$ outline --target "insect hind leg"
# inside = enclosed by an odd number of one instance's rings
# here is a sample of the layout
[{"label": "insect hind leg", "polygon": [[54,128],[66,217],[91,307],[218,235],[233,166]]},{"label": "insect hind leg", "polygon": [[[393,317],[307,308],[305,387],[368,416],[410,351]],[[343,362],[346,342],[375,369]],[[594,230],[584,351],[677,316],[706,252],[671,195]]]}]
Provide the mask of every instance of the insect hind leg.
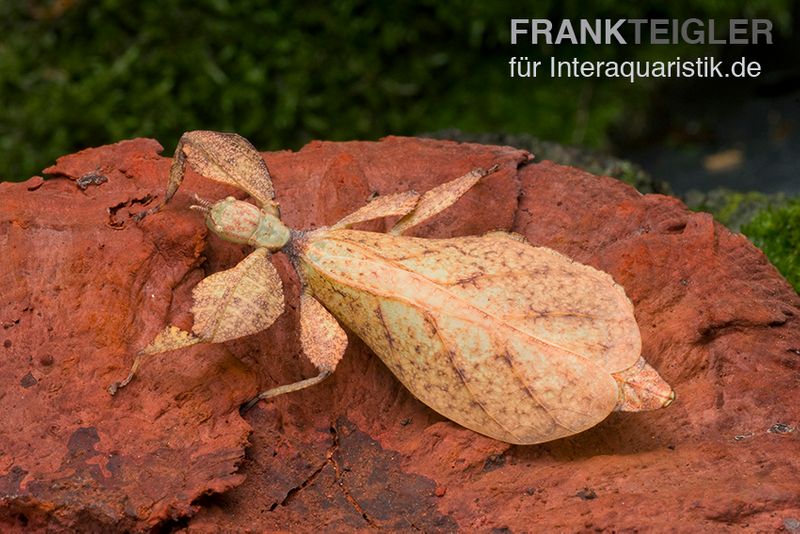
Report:
[{"label": "insect hind leg", "polygon": [[315,377],[284,385],[269,389],[262,392],[242,406],[240,412],[244,413],[248,411],[260,401],[266,399],[303,389],[315,385],[319,383],[332,374],[333,371],[325,370]]},{"label": "insect hind leg", "polygon": [[500,167],[497,164],[488,169],[477,168],[460,177],[445,183],[430,190],[423,194],[413,211],[401,218],[389,233],[395,235],[400,235],[415,226],[427,220],[452,205],[482,178],[497,171]]},{"label": "insect hind leg", "polygon": [[266,390],[245,404],[242,409],[243,414],[261,400],[296,391],[319,383],[332,374],[344,354],[347,344],[347,335],[335,319],[311,294],[308,289],[304,289],[300,298],[300,315],[301,345],[304,353],[320,372],[316,377],[311,378]]}]

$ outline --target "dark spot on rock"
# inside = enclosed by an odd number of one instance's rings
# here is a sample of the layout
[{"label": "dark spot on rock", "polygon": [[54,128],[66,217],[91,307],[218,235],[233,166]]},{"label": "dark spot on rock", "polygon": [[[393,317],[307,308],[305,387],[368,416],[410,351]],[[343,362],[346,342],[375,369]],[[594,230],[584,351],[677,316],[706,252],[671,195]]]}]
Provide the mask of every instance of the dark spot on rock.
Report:
[{"label": "dark spot on rock", "polygon": [[790,433],[794,431],[794,427],[793,427],[786,423],[776,423],[769,428],[768,432],[770,433],[783,434]]},{"label": "dark spot on rock", "polygon": [[575,494],[582,500],[592,500],[597,498],[597,493],[592,489],[588,488],[584,488]]},{"label": "dark spot on rock", "polygon": [[52,355],[50,354],[44,354],[39,357],[39,363],[44,366],[49,366],[53,364],[54,363],[54,359]]},{"label": "dark spot on rock", "polygon": [[112,453],[108,457],[106,465],[106,469],[110,472],[115,475],[119,472],[123,462],[122,456],[117,453]]},{"label": "dark spot on rock", "polygon": [[680,282],[681,285],[684,286],[688,286],[689,282],[687,279],[681,279]]},{"label": "dark spot on rock", "polygon": [[410,418],[405,418],[399,422],[401,426],[406,426],[410,424],[412,421],[412,419]]},{"label": "dark spot on rock", "polygon": [[502,454],[493,454],[488,457],[484,462],[483,471],[488,472],[499,468],[505,465],[506,457]]},{"label": "dark spot on rock", "polygon": [[457,530],[457,525],[450,516],[442,514],[438,509],[436,495],[437,484],[432,480],[417,474],[405,472],[399,467],[396,459],[399,453],[384,449],[370,436],[362,431],[346,418],[340,417],[333,432],[336,446],[330,460],[336,474],[337,484],[352,507],[372,528],[396,531],[406,531],[411,523],[419,530],[426,532],[449,532]]},{"label": "dark spot on rock", "polygon": [[677,221],[668,224],[665,229],[667,233],[682,233],[685,229],[687,224],[686,221]]},{"label": "dark spot on rock", "polygon": [[109,219],[106,225],[115,229],[122,229],[126,222],[125,218],[133,218],[139,220],[136,216],[141,214],[132,213],[130,209],[135,205],[147,206],[155,197],[148,194],[140,198],[134,198],[107,208]]},{"label": "dark spot on rock", "polygon": [[528,488],[525,490],[525,494],[529,496],[531,496],[535,494],[536,490],[536,488]]},{"label": "dark spot on rock", "polygon": [[67,446],[70,453],[73,458],[77,458],[83,456],[93,456],[99,453],[93,449],[100,440],[99,436],[95,427],[79,427],[70,437]]},{"label": "dark spot on rock", "polygon": [[12,342],[10,339],[6,339],[3,344],[4,348],[8,349],[9,348],[12,346]]},{"label": "dark spot on rock", "polygon": [[504,526],[502,527],[498,527],[492,528],[491,533],[494,534],[510,534],[514,532],[508,527]]},{"label": "dark spot on rock", "polygon": [[800,356],[800,349],[796,348],[791,348],[787,349],[787,352],[790,352],[796,355]]},{"label": "dark spot on rock", "polygon": [[28,388],[33,386],[37,384],[38,383],[34,376],[29,372],[20,380],[20,385],[24,388]]},{"label": "dark spot on rock", "polygon": [[92,172],[85,174],[76,180],[76,184],[80,189],[85,191],[90,185],[99,185],[108,181],[108,177],[104,175],[97,172]]},{"label": "dark spot on rock", "polygon": [[670,450],[675,450],[675,445],[669,445],[666,447]]},{"label": "dark spot on rock", "polygon": [[10,469],[8,473],[0,477],[0,492],[4,495],[12,495],[19,492],[19,487],[21,482],[28,473],[25,469],[15,465]]}]

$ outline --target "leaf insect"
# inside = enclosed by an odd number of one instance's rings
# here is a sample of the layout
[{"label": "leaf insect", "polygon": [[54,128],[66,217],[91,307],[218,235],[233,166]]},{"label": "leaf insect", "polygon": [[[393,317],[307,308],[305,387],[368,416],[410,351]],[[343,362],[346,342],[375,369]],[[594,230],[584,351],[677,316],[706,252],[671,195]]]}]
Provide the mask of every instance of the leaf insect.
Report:
[{"label": "leaf insect", "polygon": [[[219,343],[263,331],[285,310],[281,280],[269,259],[271,252],[285,251],[301,279],[300,335],[303,352],[318,369],[319,375],[264,391],[246,405],[317,384],[333,373],[348,344],[342,324],[364,341],[413,395],[437,412],[474,431],[514,444],[534,444],[576,434],[599,423],[613,411],[642,411],[668,406],[675,397],[673,390],[641,356],[641,339],[630,300],[609,274],[574,261],[550,248],[533,246],[517,235],[498,231],[479,236],[432,239],[403,236],[405,232],[447,208],[484,177],[498,169],[477,169],[421,194],[411,191],[379,197],[331,226],[309,231],[292,230],[282,224],[268,168],[254,146],[237,134],[196,131],[184,133],[176,149],[163,204],[169,202],[181,184],[187,163],[203,176],[245,190],[256,204],[229,197],[213,203],[201,201],[194,208],[204,213],[207,227],[224,239],[256,248],[234,268],[208,276],[193,289],[194,324],[190,332],[169,325],[138,353],[127,378],[108,387],[111,394],[130,382],[145,356],[202,343]],[[401,217],[387,234],[350,229],[354,224],[389,216]]]}]

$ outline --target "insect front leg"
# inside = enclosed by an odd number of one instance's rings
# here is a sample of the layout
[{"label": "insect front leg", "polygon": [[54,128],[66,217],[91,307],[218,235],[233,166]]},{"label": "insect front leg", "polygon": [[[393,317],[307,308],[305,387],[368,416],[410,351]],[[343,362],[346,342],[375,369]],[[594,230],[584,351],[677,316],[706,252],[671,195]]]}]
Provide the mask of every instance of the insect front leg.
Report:
[{"label": "insect front leg", "polygon": [[268,168],[258,152],[248,140],[236,134],[207,131],[192,131],[184,133],[178,142],[170,172],[164,204],[170,200],[179,187],[184,177],[186,164],[190,165],[195,171],[209,179],[234,186],[248,193],[256,200],[260,207],[270,210],[276,209],[274,190]]},{"label": "insect front leg", "polygon": [[301,344],[304,354],[317,368],[321,372],[315,377],[281,386],[264,391],[244,405],[243,411],[247,411],[261,400],[302,389],[319,383],[332,374],[339,362],[342,358],[347,345],[347,336],[336,319],[305,289],[300,297],[300,312]]}]

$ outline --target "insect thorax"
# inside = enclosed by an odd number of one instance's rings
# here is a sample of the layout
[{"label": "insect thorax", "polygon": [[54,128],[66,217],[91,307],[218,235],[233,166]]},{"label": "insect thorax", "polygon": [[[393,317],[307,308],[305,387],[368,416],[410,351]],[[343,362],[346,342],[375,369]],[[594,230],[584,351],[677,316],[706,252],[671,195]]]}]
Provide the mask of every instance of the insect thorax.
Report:
[{"label": "insect thorax", "polygon": [[237,243],[246,244],[256,247],[265,247],[273,251],[281,249],[290,239],[290,230],[281,222],[279,218],[252,204],[228,197],[213,204],[207,213],[205,220],[208,228],[225,240]]}]

